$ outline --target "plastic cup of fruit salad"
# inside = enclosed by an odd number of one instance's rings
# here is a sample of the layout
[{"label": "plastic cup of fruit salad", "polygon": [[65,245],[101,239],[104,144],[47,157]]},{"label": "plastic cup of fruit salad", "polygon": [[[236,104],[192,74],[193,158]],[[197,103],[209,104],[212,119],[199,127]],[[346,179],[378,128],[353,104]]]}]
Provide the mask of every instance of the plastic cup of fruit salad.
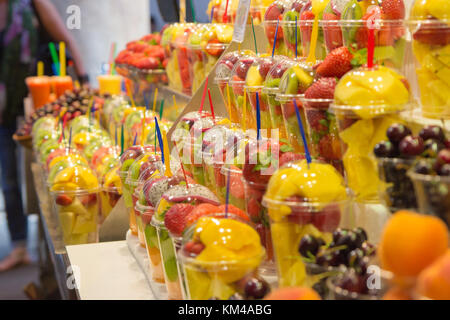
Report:
[{"label": "plastic cup of fruit salad", "polygon": [[151,222],[154,212],[154,208],[151,206],[144,206],[139,201],[136,205],[136,209],[139,213],[142,218],[142,223],[144,231],[145,239],[145,245],[150,263],[149,265],[153,280],[159,283],[164,283],[164,274],[159,244],[158,241],[156,228],[151,224]]},{"label": "plastic cup of fruit salad", "polygon": [[306,126],[309,138],[310,139],[309,150],[312,156],[319,158],[334,166],[343,176],[344,170],[342,160],[341,144],[335,116],[329,105],[333,104],[333,99],[307,99],[303,97],[301,99],[304,111]]},{"label": "plastic cup of fruit salad", "polygon": [[104,221],[109,215],[112,210],[115,206],[122,195],[121,190],[118,188],[114,186],[113,187],[109,186],[109,187],[104,185],[101,189],[100,196],[100,212],[101,210],[100,219],[100,223],[104,222]]},{"label": "plastic cup of fruit salad", "polygon": [[[341,225],[349,205],[349,200],[344,200],[335,202],[323,203],[298,197],[283,201],[274,200],[264,197],[263,203],[271,216],[271,211],[275,212],[285,211],[289,207],[291,213],[276,221],[272,219],[270,225],[272,235],[275,258],[279,277],[279,286],[295,286],[302,285],[312,280],[312,272],[308,271],[306,267],[306,262],[302,260],[299,250],[300,241],[304,235],[311,235],[317,238],[321,238],[327,245],[331,240],[331,233]],[[328,270],[320,270],[321,273]]]},{"label": "plastic cup of fruit salad", "polygon": [[415,211],[418,209],[416,195],[411,191],[414,190],[413,183],[407,173],[413,165],[415,159],[399,158],[377,158],[379,178],[384,184],[380,184],[379,195],[385,206],[389,208],[392,213],[405,209]]},{"label": "plastic cup of fruit salad", "polygon": [[228,164],[224,164],[221,169],[221,182],[225,183],[224,187],[219,187],[220,199],[226,199],[227,182],[229,178],[229,203],[242,210],[245,210],[245,201],[244,184],[242,178],[242,169],[236,166]]},{"label": "plastic cup of fruit salad", "polygon": [[129,217],[129,226],[131,231],[133,235],[137,235],[138,233],[136,221],[136,217],[132,206],[133,204],[132,199],[131,188],[127,182],[128,171],[118,171],[119,176],[121,177],[123,189],[123,194],[125,206]]},{"label": "plastic cup of fruit salad", "polygon": [[450,83],[448,57],[450,38],[450,29],[448,21],[433,19],[431,20],[415,20],[409,22],[409,28],[412,35],[412,45],[415,58],[416,76],[420,91],[420,98],[422,114],[424,117],[438,119],[450,119]]},{"label": "plastic cup of fruit salad", "polygon": [[300,118],[305,128],[305,119],[304,112],[301,100],[304,96],[301,94],[286,94],[278,93],[274,99],[280,104],[282,112],[283,117],[284,125],[286,129],[286,133],[289,144],[293,147],[295,152],[304,152],[304,148],[303,144],[296,114],[295,107],[293,100],[295,99],[298,109],[299,107]]},{"label": "plastic cup of fruit salad", "polygon": [[[275,39],[275,35],[277,28],[277,20],[265,20],[263,23],[265,34],[269,44],[268,50],[272,52]],[[283,34],[283,27],[285,23],[284,21],[279,21],[278,28],[277,41],[275,45],[275,54],[280,55],[287,55],[287,51]]]},{"label": "plastic cup of fruit salad", "polygon": [[[242,284],[248,277],[259,275],[259,266],[265,255],[264,248],[257,254],[249,253],[245,259],[240,258],[232,261],[216,260],[218,261],[199,261],[186,246],[193,241],[193,235],[197,228],[198,220],[184,232],[182,239],[181,248],[178,252],[178,257],[183,273],[184,286],[186,291],[184,299],[190,300],[229,299],[236,294],[242,295],[243,291]],[[226,214],[217,213],[203,218],[232,219],[244,224],[250,226],[248,222],[232,214],[224,215]],[[227,237],[226,241],[238,241],[231,237]]]},{"label": "plastic cup of fruit salad", "polygon": [[441,218],[450,227],[450,176],[443,176],[417,173],[412,168],[407,172],[413,183],[415,194],[417,198],[418,206],[421,213],[432,215]]},{"label": "plastic cup of fruit salad", "polygon": [[150,224],[155,228],[157,235],[158,243],[160,251],[164,274],[164,280],[168,293],[168,299],[173,300],[179,300],[183,299],[180,267],[178,262],[176,253],[181,246],[181,238],[171,236],[163,221],[159,221],[154,216]]}]

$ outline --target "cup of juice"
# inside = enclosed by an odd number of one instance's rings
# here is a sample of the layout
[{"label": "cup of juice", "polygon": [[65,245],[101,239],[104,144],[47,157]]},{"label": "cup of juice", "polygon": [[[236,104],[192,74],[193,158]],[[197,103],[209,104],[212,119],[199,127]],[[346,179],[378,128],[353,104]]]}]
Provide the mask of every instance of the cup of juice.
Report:
[{"label": "cup of juice", "polygon": [[53,76],[51,79],[52,88],[57,98],[64,94],[66,90],[73,90],[73,81],[71,77],[69,76]]},{"label": "cup of juice", "polygon": [[49,77],[45,76],[41,76],[39,77],[27,77],[25,81],[26,81],[27,86],[33,100],[33,104],[35,109],[37,109],[49,102],[50,98],[51,88],[50,81]]},{"label": "cup of juice", "polygon": [[99,85],[99,91],[101,95],[108,93],[112,95],[119,95],[121,92],[122,77],[118,75],[99,75],[97,78]]}]

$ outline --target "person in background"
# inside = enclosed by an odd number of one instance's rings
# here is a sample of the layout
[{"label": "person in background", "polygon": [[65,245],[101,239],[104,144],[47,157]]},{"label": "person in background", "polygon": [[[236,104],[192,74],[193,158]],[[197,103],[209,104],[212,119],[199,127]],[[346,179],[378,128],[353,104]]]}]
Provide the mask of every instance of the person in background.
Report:
[{"label": "person in background", "polygon": [[5,206],[9,230],[13,248],[9,255],[0,261],[0,272],[8,270],[23,263],[29,263],[30,259],[26,248],[27,232],[27,218],[24,212],[18,179],[16,145],[12,138],[16,128],[17,117],[23,114],[23,100],[27,93],[25,78],[35,73],[37,60],[46,60],[39,56],[39,52],[43,52],[49,41],[64,41],[75,64],[75,69],[81,82],[87,81],[86,72],[83,65],[82,56],[73,38],[65,27],[64,23],[50,0],[0,0],[0,151],[1,186],[5,201]]}]

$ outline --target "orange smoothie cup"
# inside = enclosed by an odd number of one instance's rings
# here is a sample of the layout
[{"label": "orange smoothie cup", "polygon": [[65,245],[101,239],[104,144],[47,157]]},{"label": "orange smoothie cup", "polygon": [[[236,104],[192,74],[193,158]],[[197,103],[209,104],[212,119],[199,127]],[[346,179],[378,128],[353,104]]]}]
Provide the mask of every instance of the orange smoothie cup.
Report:
[{"label": "orange smoothie cup", "polygon": [[46,76],[40,76],[38,77],[27,77],[25,81],[26,81],[27,86],[33,100],[34,109],[38,109],[50,101],[50,95],[51,91],[50,78]]},{"label": "orange smoothie cup", "polygon": [[112,95],[118,95],[121,93],[121,89],[122,77],[118,75],[111,75],[107,74],[109,75],[101,75],[97,76],[97,78],[99,85],[99,93],[102,95],[106,93],[108,93]]},{"label": "orange smoothie cup", "polygon": [[57,98],[64,94],[66,90],[73,90],[73,81],[71,77],[69,76],[53,76],[51,81],[52,83],[53,90]]}]

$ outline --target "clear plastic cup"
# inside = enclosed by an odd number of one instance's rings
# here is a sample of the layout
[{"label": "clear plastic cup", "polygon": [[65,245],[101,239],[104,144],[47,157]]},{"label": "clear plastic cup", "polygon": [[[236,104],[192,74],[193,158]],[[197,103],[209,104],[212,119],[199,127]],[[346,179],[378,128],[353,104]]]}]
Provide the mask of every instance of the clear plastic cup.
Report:
[{"label": "clear plastic cup", "polygon": [[425,175],[417,173],[410,169],[407,174],[412,180],[414,187],[415,195],[417,198],[419,208],[419,212],[438,217],[444,221],[450,227],[450,177],[442,176]]},{"label": "clear plastic cup", "polygon": [[[311,50],[311,39],[314,22],[314,20],[304,20],[300,19],[298,22],[299,28],[300,29],[302,49],[303,56],[307,57]],[[323,29],[319,27],[318,32],[318,36],[315,49],[315,57],[317,60],[321,60],[325,59],[327,52],[324,39]],[[305,6],[302,10],[302,12],[311,10],[306,7],[310,6],[310,2],[309,4]]]},{"label": "clear plastic cup", "polygon": [[103,186],[100,193],[100,219],[99,224],[103,223],[110,213],[115,206],[122,195],[120,190],[116,187],[107,187]]},{"label": "clear plastic cup", "polygon": [[[188,300],[230,299],[237,294],[242,297],[246,280],[252,277],[258,276],[259,270],[259,266],[264,257],[265,253],[263,248],[252,254],[249,253],[245,258],[240,258],[235,260],[199,261],[186,250],[186,245],[193,240],[193,235],[196,230],[198,221],[184,233],[181,248],[178,253],[178,257],[183,272],[184,286],[186,291],[184,298]],[[217,221],[225,220],[224,214],[215,214],[206,218],[218,219]],[[248,223],[233,215],[228,215],[228,219],[236,220],[241,223],[248,225]],[[236,241],[231,235],[226,240]]]},{"label": "clear plastic cup", "polygon": [[181,238],[177,237],[172,237],[163,222],[157,221],[154,216],[152,220],[152,226],[157,230],[158,242],[161,254],[161,259],[163,263],[164,278],[168,294],[168,300],[183,300],[183,295],[182,282],[179,262],[177,258],[177,253],[181,246]]},{"label": "clear plastic cup", "polygon": [[37,109],[43,106],[50,101],[50,97],[51,89],[50,78],[45,76],[41,76],[39,77],[27,77],[25,80],[29,91],[33,100],[34,109]]},{"label": "clear plastic cup", "polygon": [[228,164],[221,167],[221,172],[222,178],[226,185],[219,189],[219,199],[226,199],[226,193],[228,177],[230,179],[229,186],[229,203],[242,210],[245,210],[245,199],[244,184],[242,180],[242,169],[241,169],[233,165]]},{"label": "clear plastic cup", "polygon": [[342,160],[341,143],[337,126],[336,118],[330,107],[333,101],[332,99],[307,99],[303,97],[302,102],[305,118],[306,125],[310,141],[309,150],[312,156],[319,158],[331,164],[343,175],[344,171]]},{"label": "clear plastic cup", "polygon": [[284,94],[278,93],[274,99],[280,104],[285,128],[288,142],[294,148],[295,152],[304,152],[304,148],[303,143],[301,136],[297,118],[295,108],[293,101],[295,99],[300,115],[302,123],[306,127],[305,121],[305,117],[303,107],[301,100],[303,97],[303,95],[294,94]]},{"label": "clear plastic cup", "polygon": [[[265,20],[263,23],[266,38],[267,38],[269,45],[268,51],[272,52],[275,39],[275,35],[277,28],[277,20]],[[285,43],[283,27],[285,24],[285,22],[281,21],[278,24],[278,28],[277,41],[275,45],[275,54],[280,55],[287,55],[287,49]]]},{"label": "clear plastic cup", "polygon": [[135,216],[138,235],[139,243],[141,247],[145,248],[146,246],[144,228],[142,220],[141,211],[137,210],[137,206],[139,198],[140,191],[141,185],[140,187],[139,185],[135,187],[135,191],[133,192],[132,197],[133,205],[134,205],[133,209]]},{"label": "clear plastic cup", "polygon": [[203,58],[205,62],[205,74],[207,75],[213,68],[214,67],[224,51],[225,51],[229,44],[230,43],[223,43],[216,41],[211,41],[206,44],[206,45],[203,51],[204,56],[203,57]]},{"label": "clear plastic cup", "polygon": [[[415,58],[416,75],[420,93],[421,110],[424,117],[436,119],[450,119],[450,79],[447,75],[449,71],[449,67],[447,59],[448,53],[448,46],[450,43],[450,28],[448,24],[450,13],[447,13],[448,17],[443,20],[435,19],[429,17],[413,16],[413,12],[410,19],[428,19],[430,20],[414,20],[409,22],[409,28],[412,35],[412,45]],[[425,3],[430,1],[421,1]]]},{"label": "clear plastic cup", "polygon": [[200,87],[207,75],[205,68],[205,63],[206,63],[202,49],[201,45],[194,45],[190,44],[188,48],[189,68],[190,78],[192,82],[192,92],[195,93]]},{"label": "clear plastic cup", "polygon": [[154,212],[154,208],[150,206],[144,206],[138,202],[136,205],[136,211],[139,211],[142,221],[145,237],[145,245],[150,263],[150,269],[152,276],[152,280],[159,283],[164,283],[164,274],[161,256],[157,233],[156,229],[151,223]]},{"label": "clear plastic cup", "polygon": [[122,84],[122,77],[118,75],[98,75],[97,78],[99,85],[99,90],[101,95],[108,93],[112,95],[117,95],[121,94],[122,87],[121,82]]},{"label": "clear plastic cup", "polygon": [[396,158],[377,158],[379,176],[383,183],[380,187],[380,197],[384,203],[390,210],[393,213],[403,209],[408,209],[414,211],[418,209],[416,195],[410,191],[414,189],[411,179],[407,174],[414,162],[414,159]]}]

